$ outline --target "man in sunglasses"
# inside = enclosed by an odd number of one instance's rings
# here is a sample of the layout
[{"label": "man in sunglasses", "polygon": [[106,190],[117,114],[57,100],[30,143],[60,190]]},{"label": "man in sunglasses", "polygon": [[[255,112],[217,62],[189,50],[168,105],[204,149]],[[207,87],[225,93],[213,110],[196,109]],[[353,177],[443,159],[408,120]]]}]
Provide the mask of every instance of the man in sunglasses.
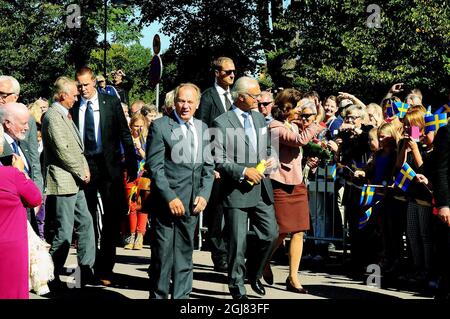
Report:
[{"label": "man in sunglasses", "polygon": [[259,112],[263,114],[265,118],[266,124],[269,125],[273,120],[272,114],[271,112],[273,105],[273,95],[272,93],[267,91],[262,91],[261,94],[260,99],[258,103],[258,108]]},{"label": "man in sunglasses", "polygon": [[[233,102],[230,93],[230,89],[234,82],[236,72],[234,63],[232,59],[227,57],[219,57],[213,62],[213,66],[215,77],[215,82],[213,86],[207,89],[202,93],[200,105],[195,115],[196,117],[211,127],[213,122],[217,117],[226,112],[231,108]],[[209,203],[205,211],[205,220],[208,230],[209,245],[211,252],[211,257],[214,264],[214,270],[221,272],[226,272],[228,268],[227,257],[227,251],[222,231],[223,227],[223,210],[220,198],[221,190],[221,181],[219,173],[215,171],[215,180]]]}]

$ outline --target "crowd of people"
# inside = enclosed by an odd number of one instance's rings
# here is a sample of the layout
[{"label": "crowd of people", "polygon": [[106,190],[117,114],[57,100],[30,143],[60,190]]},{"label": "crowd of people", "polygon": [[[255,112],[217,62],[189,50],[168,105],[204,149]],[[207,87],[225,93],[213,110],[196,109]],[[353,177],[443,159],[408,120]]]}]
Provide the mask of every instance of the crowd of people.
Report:
[{"label": "crowd of people", "polygon": [[[450,127],[447,123],[450,102],[439,108],[426,108],[420,89],[403,92],[402,83],[394,84],[381,102],[366,104],[351,93],[339,92],[321,99],[317,92],[301,92],[294,88],[262,91],[257,80],[244,76],[236,79],[235,61],[227,57],[219,57],[213,62],[214,84],[203,92],[193,83],[183,83],[167,94],[163,110],[139,100],[129,103],[129,94],[133,81],[121,70],[112,72],[113,83],[107,85],[105,77],[97,75],[88,67],[78,69],[74,79],[62,76],[55,80],[51,102],[41,97],[27,107],[19,102],[20,84],[12,76],[0,76],[0,298],[27,298],[30,288],[39,294],[56,293],[68,288],[60,279],[71,246],[76,246],[81,287],[92,284],[111,285],[114,281],[114,268],[117,244],[128,249],[142,249],[147,231],[151,249],[150,280],[150,299],[187,299],[192,291],[193,271],[193,253],[200,214],[204,214],[208,246],[215,271],[228,273],[229,293],[235,299],[247,299],[246,279],[255,293],[263,296],[273,281],[271,261],[277,250],[286,245],[289,267],[285,288],[293,293],[308,294],[299,274],[304,249],[309,254],[315,249],[304,245],[306,236],[313,236],[317,247],[325,244],[320,238],[330,237],[330,229],[338,226],[340,233],[350,241],[351,262],[347,269],[349,275],[364,275],[367,265],[378,264],[383,277],[435,287],[436,297],[449,298],[450,241],[450,178],[449,165]],[[41,255],[45,290],[30,284],[37,271],[30,271],[31,246],[28,237],[30,231],[41,237],[37,250],[45,246],[53,262],[46,262],[45,253]],[[320,182],[320,171],[323,180],[332,182],[334,196],[322,197],[310,187]],[[339,222],[329,226],[333,211],[335,206]],[[33,256],[33,264],[40,261]]]}]

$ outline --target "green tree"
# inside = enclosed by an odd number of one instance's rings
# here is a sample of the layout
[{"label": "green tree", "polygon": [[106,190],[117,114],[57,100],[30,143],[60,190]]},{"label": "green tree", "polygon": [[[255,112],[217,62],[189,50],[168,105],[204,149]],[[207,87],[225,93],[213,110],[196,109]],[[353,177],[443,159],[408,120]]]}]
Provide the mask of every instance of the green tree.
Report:
[{"label": "green tree", "polygon": [[283,17],[274,25],[279,36],[275,41],[277,48],[267,55],[269,72],[276,83],[286,86],[295,86],[303,90],[314,89],[324,94],[335,94],[339,91],[350,91],[362,97],[368,102],[379,101],[393,82],[404,82],[408,88],[419,87],[424,93],[425,99],[429,104],[439,103],[448,84],[448,64],[450,37],[450,13],[447,1],[415,0],[400,1],[396,0],[383,1],[381,5],[380,28],[367,26],[367,22],[373,22],[370,15],[367,11],[368,1],[345,0],[341,1],[329,0],[317,1],[297,0],[284,12]]},{"label": "green tree", "polygon": [[[99,35],[103,33],[103,0],[84,0],[74,3],[80,6],[81,13],[80,28],[70,27],[70,23],[76,22],[71,17],[73,11],[69,10],[69,5],[74,2],[70,0],[59,0],[48,3],[34,0],[0,0],[0,37],[2,41],[0,48],[0,74],[12,75],[18,79],[22,87],[21,100],[27,104],[40,96],[49,97],[52,84],[58,76],[65,75],[73,76],[75,68],[88,64],[92,50],[102,48],[101,44],[97,40]],[[113,40],[122,43],[130,43],[139,39],[138,24],[133,19],[133,8],[119,8],[109,7],[109,19],[108,24]]]},{"label": "green tree", "polygon": [[[130,102],[140,99],[143,100],[147,103],[154,103],[155,97],[154,90],[149,86],[148,81],[149,64],[152,57],[151,51],[139,44],[133,44],[129,46],[126,46],[122,44],[113,44],[107,53],[107,64],[111,70],[115,70],[122,69],[134,82],[133,88],[130,92]],[[95,49],[91,54],[90,65],[97,74],[101,73],[103,69],[103,49]]]}]

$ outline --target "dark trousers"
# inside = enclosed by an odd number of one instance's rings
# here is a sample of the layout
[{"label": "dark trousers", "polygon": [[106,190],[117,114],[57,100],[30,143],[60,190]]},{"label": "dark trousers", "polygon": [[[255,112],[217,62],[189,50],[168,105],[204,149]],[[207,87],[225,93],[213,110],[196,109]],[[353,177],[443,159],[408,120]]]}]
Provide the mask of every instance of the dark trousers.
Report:
[{"label": "dark trousers", "polygon": [[[225,208],[225,214],[228,231],[229,229],[228,252],[228,270],[229,290],[232,295],[243,295],[247,293],[244,286],[245,273],[252,280],[261,278],[264,267],[270,257],[278,236],[278,226],[276,221],[274,208],[272,204],[267,204],[261,199],[255,207],[247,208]],[[247,252],[247,270],[245,259],[247,244],[248,218],[250,220],[255,236],[255,240],[252,246],[252,251]]]},{"label": "dark trousers", "polygon": [[198,219],[198,215],[191,216],[187,211],[185,216],[178,217],[172,217],[170,211],[159,209],[152,217],[151,232],[152,232],[151,255],[150,282],[150,298],[155,299],[167,299],[169,294],[170,281],[172,280],[172,291],[171,295],[172,299],[188,299],[192,290],[193,276],[193,262],[192,258],[194,246],[194,235],[196,226]]},{"label": "dark trousers", "polygon": [[[97,251],[97,255],[94,268],[97,276],[107,279],[112,276],[116,255],[116,242],[120,232],[120,218],[121,214],[125,209],[125,193],[122,181],[120,177],[110,179],[102,154],[92,157],[87,157],[91,175],[91,181],[85,188],[87,202],[93,221]],[[98,192],[100,194],[103,210],[103,216],[98,208],[99,203],[98,198]]]},{"label": "dark trousers", "polygon": [[211,257],[214,264],[219,264],[223,261],[227,260],[226,232],[224,228],[224,217],[222,201],[221,184],[221,180],[216,179],[214,182],[213,187],[209,201],[204,213],[206,225],[208,229],[207,238],[211,253]]},{"label": "dark trousers", "polygon": [[95,248],[94,233],[92,219],[87,206],[84,192],[80,190],[77,194],[67,195],[48,195],[46,203],[47,212],[46,221],[46,229],[48,229],[48,239],[51,244],[50,253],[54,263],[55,279],[58,275],[63,274],[63,270],[64,264],[68,255],[72,239],[74,229],[78,239],[77,254],[78,264],[82,271],[90,271],[91,276],[95,260]]}]

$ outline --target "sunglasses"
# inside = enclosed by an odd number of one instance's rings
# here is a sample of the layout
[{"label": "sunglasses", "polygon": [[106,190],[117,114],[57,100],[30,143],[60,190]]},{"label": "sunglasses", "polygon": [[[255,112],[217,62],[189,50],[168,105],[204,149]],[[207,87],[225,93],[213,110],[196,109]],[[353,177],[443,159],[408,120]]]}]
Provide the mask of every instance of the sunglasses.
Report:
[{"label": "sunglasses", "polygon": [[314,114],[310,113],[312,114],[303,114],[299,115],[301,119],[303,119],[308,120],[310,117],[316,115]]},{"label": "sunglasses", "polygon": [[232,73],[235,74],[236,70],[222,70],[222,72],[223,72],[227,75],[231,75]]},{"label": "sunglasses", "polygon": [[260,102],[259,101],[258,106],[262,107],[266,107],[272,103],[273,102]]}]

